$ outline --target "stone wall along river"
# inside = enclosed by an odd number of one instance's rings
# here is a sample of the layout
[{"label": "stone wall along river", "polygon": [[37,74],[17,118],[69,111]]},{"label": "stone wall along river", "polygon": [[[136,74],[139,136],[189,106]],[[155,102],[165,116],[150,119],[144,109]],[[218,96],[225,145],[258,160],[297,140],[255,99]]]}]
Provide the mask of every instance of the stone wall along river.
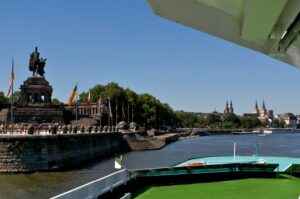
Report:
[{"label": "stone wall along river", "polygon": [[112,154],[119,151],[122,138],[121,133],[95,133],[91,134],[86,133],[82,134],[59,135],[23,136],[10,136],[6,135],[0,136],[0,172],[23,172],[40,171],[51,170],[60,168],[73,167],[77,164],[107,155]]}]

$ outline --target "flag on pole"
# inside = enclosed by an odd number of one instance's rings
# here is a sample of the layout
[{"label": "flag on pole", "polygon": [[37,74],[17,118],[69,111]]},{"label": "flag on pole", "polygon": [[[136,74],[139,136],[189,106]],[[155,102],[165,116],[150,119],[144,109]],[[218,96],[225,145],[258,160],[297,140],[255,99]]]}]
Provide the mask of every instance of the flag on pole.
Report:
[{"label": "flag on pole", "polygon": [[72,92],[72,93],[67,102],[68,106],[67,109],[69,109],[71,105],[71,104],[75,98],[76,98],[78,94],[77,89],[77,83],[75,87]]},{"label": "flag on pole", "polygon": [[115,169],[121,169],[122,167],[122,155],[118,154],[115,155],[115,160],[114,165]]},{"label": "flag on pole", "polygon": [[90,95],[90,91],[89,89],[88,97],[86,101],[86,106],[87,104],[86,110],[89,115],[90,113],[90,106],[89,108],[91,100]]},{"label": "flag on pole", "polygon": [[12,64],[12,69],[10,78],[10,82],[8,91],[6,96],[8,96],[6,97],[10,96],[10,92],[11,93],[13,88],[11,87],[13,87],[14,75],[14,67]]}]

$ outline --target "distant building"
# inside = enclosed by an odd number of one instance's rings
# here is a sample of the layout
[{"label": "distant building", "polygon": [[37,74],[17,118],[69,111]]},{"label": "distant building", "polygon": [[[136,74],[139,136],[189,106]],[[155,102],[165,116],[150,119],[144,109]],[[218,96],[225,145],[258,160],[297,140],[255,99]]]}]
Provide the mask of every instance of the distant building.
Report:
[{"label": "distant building", "polygon": [[292,127],[292,128],[296,128],[297,126],[297,118],[294,114],[290,113],[285,113],[283,114],[278,114],[277,117],[279,121],[284,121],[286,125]]},{"label": "distant building", "polygon": [[254,113],[244,113],[243,116],[250,119],[254,119],[258,117],[258,115]]},{"label": "distant building", "polygon": [[300,115],[295,116],[297,117],[297,123],[299,127],[300,124]]},{"label": "distant building", "polygon": [[263,104],[262,107],[259,111],[259,115],[262,117],[268,116],[267,115],[267,110],[265,106],[265,102],[263,100]]},{"label": "distant building", "polygon": [[256,100],[255,106],[252,112],[253,115],[259,116],[260,113],[258,107],[257,101]]},{"label": "distant building", "polygon": [[[109,115],[108,100],[102,100],[102,102],[97,102],[91,103],[88,105],[84,103],[77,104],[73,104],[69,107],[71,107],[72,117],[73,123],[84,125],[91,123],[94,125],[96,124],[100,124],[103,126],[108,124]],[[76,116],[78,120],[76,122]]]},{"label": "distant building", "polygon": [[[263,108],[259,109],[259,114],[258,118],[261,122],[265,123],[266,122],[272,122],[273,118],[273,110],[268,111],[265,105],[265,102],[263,101],[262,107]],[[256,105],[257,107],[257,104]]]},{"label": "distant building", "polygon": [[234,113],[234,110],[233,105],[231,100],[230,104],[230,108],[229,109],[230,113]]},{"label": "distant building", "polygon": [[234,110],[233,105],[231,100],[230,103],[230,107],[228,107],[228,100],[226,103],[226,106],[224,110],[224,114],[226,115],[230,113],[234,113]]},{"label": "distant building", "polygon": [[274,111],[272,110],[268,110],[268,114],[269,118],[274,118]]},{"label": "distant building", "polygon": [[258,107],[257,100],[253,109],[252,112],[253,113],[244,113],[243,116],[251,119],[257,118],[258,119],[262,122],[264,123],[267,122],[272,122],[273,118],[273,110],[267,110],[264,100],[262,106],[262,107],[260,110]]},{"label": "distant building", "polygon": [[252,111],[252,113],[244,113],[243,116],[250,119],[254,119],[259,117],[260,113],[258,106],[257,101],[256,101],[255,105]]}]

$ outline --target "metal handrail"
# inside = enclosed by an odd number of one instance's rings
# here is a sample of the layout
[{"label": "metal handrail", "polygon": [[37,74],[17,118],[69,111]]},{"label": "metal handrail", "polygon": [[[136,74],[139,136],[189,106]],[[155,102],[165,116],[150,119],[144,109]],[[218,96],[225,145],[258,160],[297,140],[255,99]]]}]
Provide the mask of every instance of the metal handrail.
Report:
[{"label": "metal handrail", "polygon": [[126,168],[122,170],[118,171],[109,175],[90,182],[86,184],[82,185],[64,193],[58,195],[51,198],[49,199],[87,199],[96,198],[101,195],[109,191],[111,191],[115,188],[123,184],[125,184],[130,180],[130,176]]}]

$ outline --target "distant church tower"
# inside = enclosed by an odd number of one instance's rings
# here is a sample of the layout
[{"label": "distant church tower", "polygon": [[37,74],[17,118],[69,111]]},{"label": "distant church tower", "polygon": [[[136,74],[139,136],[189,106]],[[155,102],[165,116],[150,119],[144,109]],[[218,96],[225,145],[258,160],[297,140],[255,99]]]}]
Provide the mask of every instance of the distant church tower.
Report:
[{"label": "distant church tower", "polygon": [[225,116],[227,113],[228,115],[230,111],[228,105],[228,100],[226,103],[226,107],[225,107],[224,112]]},{"label": "distant church tower", "polygon": [[224,113],[225,115],[231,113],[235,112],[234,111],[233,105],[232,104],[232,100],[230,103],[230,108],[228,105],[228,100],[226,103],[226,108],[225,106]]},{"label": "distant church tower", "polygon": [[260,110],[260,116],[267,116],[267,110],[265,106],[265,102],[263,100],[263,104],[261,109]]},{"label": "distant church tower", "polygon": [[259,115],[260,113],[258,107],[257,101],[256,100],[255,106],[252,112],[254,114]]},{"label": "distant church tower", "polygon": [[234,110],[233,105],[231,100],[230,105],[229,112],[232,113],[234,113]]}]

